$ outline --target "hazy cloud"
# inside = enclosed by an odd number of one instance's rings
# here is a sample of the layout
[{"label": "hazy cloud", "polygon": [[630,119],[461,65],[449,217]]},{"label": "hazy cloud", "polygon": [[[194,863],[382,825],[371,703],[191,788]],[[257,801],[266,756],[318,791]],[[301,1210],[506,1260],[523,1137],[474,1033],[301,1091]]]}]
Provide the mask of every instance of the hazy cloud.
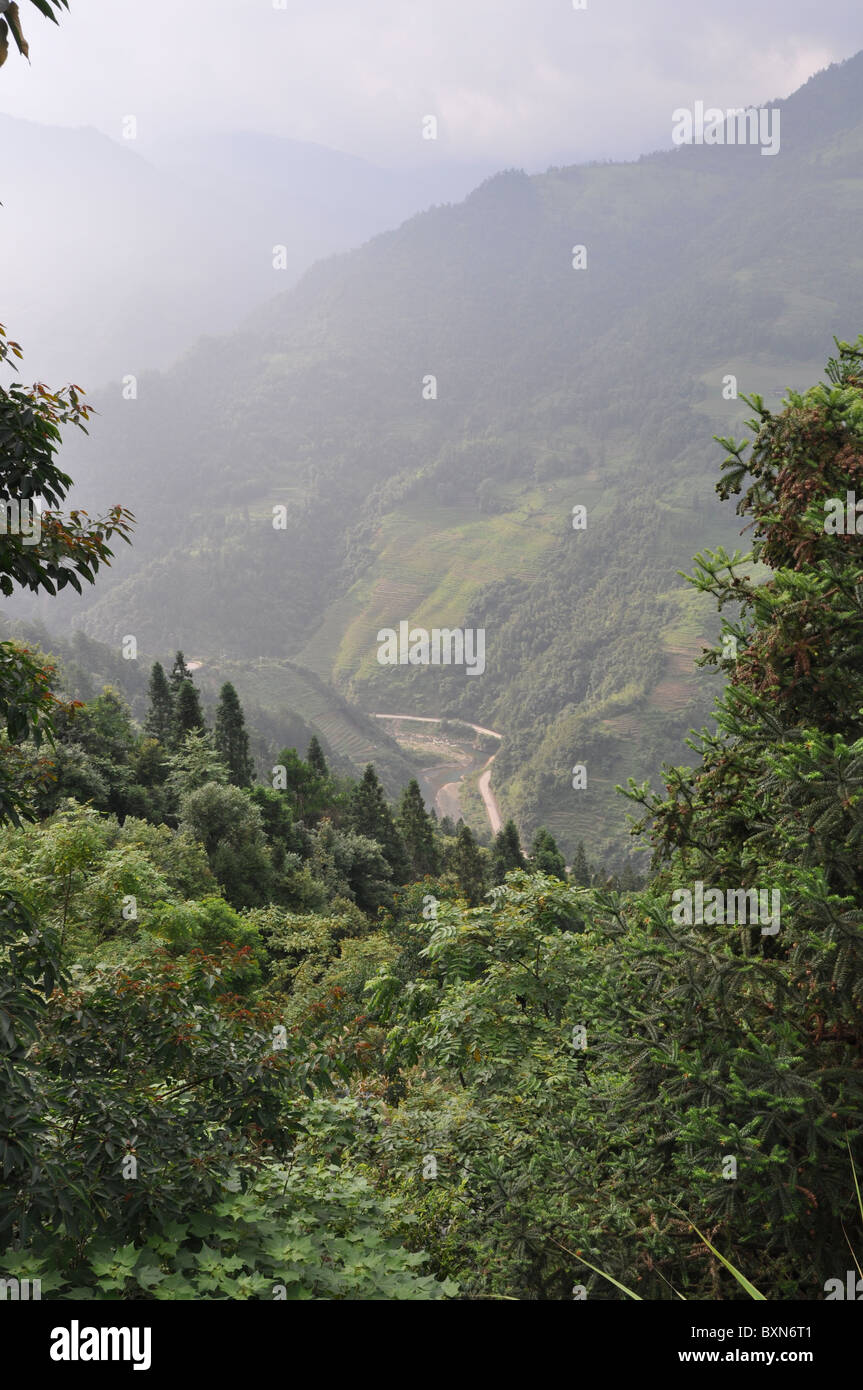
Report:
[{"label": "hazy cloud", "polygon": [[[270,0],[188,0],[159,7],[141,0],[76,0],[57,30],[33,11],[27,18],[33,67],[12,54],[0,77],[0,108],[13,115],[63,125],[91,124],[119,139],[123,116],[136,115],[142,144],[165,135],[227,129],[254,129],[314,141],[385,163],[414,164],[421,159],[484,160],[533,168],[590,157],[627,156],[670,144],[670,112],[698,98],[723,107],[787,95],[816,70],[863,47],[863,17],[857,0],[812,5],[810,0],[700,0],[588,0],[587,11],[575,11],[568,0],[288,0],[281,10]],[[438,143],[420,140],[420,119],[429,113],[439,117]]]}]

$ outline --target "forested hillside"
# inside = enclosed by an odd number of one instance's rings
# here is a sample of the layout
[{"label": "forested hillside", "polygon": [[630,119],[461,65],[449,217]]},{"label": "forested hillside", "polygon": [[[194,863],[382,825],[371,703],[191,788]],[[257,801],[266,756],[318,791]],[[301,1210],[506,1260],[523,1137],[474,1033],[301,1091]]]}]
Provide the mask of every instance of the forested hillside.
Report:
[{"label": "forested hillside", "polygon": [[[834,332],[854,337],[863,314],[857,236],[863,205],[863,54],[818,76],[783,104],[782,151],[766,159],[756,150],[689,147],[628,164],[551,169],[537,178],[512,170],[487,181],[461,205],[434,209],[348,255],[322,263],[233,337],[206,341],[169,374],[141,376],[134,399],[99,394],[89,441],[69,448],[69,466],[91,501],[113,502],[122,459],[124,501],[139,518],[136,543],[93,597],[63,599],[64,617],[111,646],[131,632],[152,653],[178,644],[204,661],[284,661],[306,668],[367,710],[459,715],[504,732],[493,786],[526,835],[547,821],[570,856],[581,837],[599,854],[621,854],[627,838],[613,786],[629,773],[648,777],[663,757],[680,757],[686,730],[706,717],[716,684],[693,673],[692,660],[715,635],[715,619],[677,577],[693,548],[713,537],[732,544],[737,528],[711,499],[711,434],[739,429],[745,410],[726,379],[775,394],[812,378]],[[486,628],[486,673],[378,666],[376,633],[401,621]],[[573,796],[571,768],[587,765],[588,789]],[[284,704],[270,680],[248,698]],[[572,529],[575,506],[587,508],[586,529]],[[576,245],[586,247],[586,269],[572,268]]]},{"label": "forested hillside", "polygon": [[[202,694],[202,708],[208,716],[214,713],[221,687],[226,682],[236,683],[250,717],[251,750],[257,774],[265,777],[278,749],[286,745],[306,746],[313,736],[320,738],[336,771],[349,774],[359,765],[373,760],[389,793],[394,796],[419,769],[381,725],[350,704],[312,674],[286,663],[260,663],[251,674],[244,662],[221,659],[203,668],[190,656],[189,661]],[[62,637],[39,623],[13,622],[0,616],[0,638],[25,644],[54,666],[56,687],[69,699],[84,701],[95,699],[107,685],[121,695],[132,716],[141,722],[146,715],[149,665],[144,652],[131,659],[119,649],[107,646],[78,630]],[[262,690],[265,702],[258,704],[246,697],[246,690]],[[304,707],[313,722],[307,723],[295,710]]]},{"label": "forested hillside", "polygon": [[[751,529],[749,556],[708,548],[695,558],[691,587],[725,612],[708,662],[722,671],[716,730],[692,739],[692,767],[664,767],[662,795],[631,780],[628,793],[654,857],[647,885],[591,871],[581,851],[570,875],[547,828],[525,847],[511,821],[483,851],[468,827],[434,822],[414,780],[391,806],[371,764],[357,780],[334,773],[319,741],[279,750],[268,778],[256,778],[244,708],[228,681],[209,719],[184,654],[152,665],[139,721],[114,689],[74,703],[41,655],[12,640],[0,644],[0,1052],[0,1255],[5,1280],[40,1280],[41,1297],[57,1300],[844,1299],[846,1268],[863,1250],[860,1047],[863,922],[863,627],[860,522],[843,508],[863,475],[863,338],[839,345],[822,381],[775,410],[753,396],[749,445],[728,437],[717,492]],[[0,552],[0,581],[53,590],[98,579],[133,523],[121,509],[89,523],[47,517],[38,561],[12,536]],[[70,480],[54,465],[58,422],[84,423],[73,397],[0,390],[0,437],[20,441],[19,487],[43,486],[62,504]],[[844,525],[824,525],[840,498]]]}]

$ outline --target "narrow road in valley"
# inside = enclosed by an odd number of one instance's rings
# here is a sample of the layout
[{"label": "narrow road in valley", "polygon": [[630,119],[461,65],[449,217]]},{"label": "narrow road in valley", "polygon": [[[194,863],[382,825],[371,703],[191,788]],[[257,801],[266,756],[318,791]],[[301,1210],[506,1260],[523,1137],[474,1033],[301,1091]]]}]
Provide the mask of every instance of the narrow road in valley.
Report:
[{"label": "narrow road in valley", "polygon": [[[478,782],[478,787],[493,834],[497,834],[502,826],[502,818],[499,806],[490,786],[491,771],[496,753],[485,763]],[[456,811],[459,807],[459,781],[451,781],[436,789],[435,806],[439,813],[457,819]],[[446,721],[434,717],[373,713],[371,718],[429,724],[439,724]],[[501,739],[502,735],[498,732],[457,718],[451,721],[472,729],[476,733]],[[428,769],[431,773],[437,769]]]},{"label": "narrow road in valley", "polygon": [[[435,807],[439,815],[458,820],[461,814],[460,797],[460,783],[464,774],[459,779],[442,782],[442,777],[458,769],[458,765],[444,763],[425,770],[425,778],[434,800]],[[498,803],[490,787],[491,771],[496,754],[493,754],[483,766],[478,782],[478,786],[493,835],[502,829],[502,817]],[[424,724],[439,724],[447,721],[429,716],[415,716],[404,714],[371,713],[371,717],[379,720],[402,721]],[[502,735],[497,731],[459,719],[449,721],[469,728],[477,734],[502,739]],[[186,665],[190,671],[200,670],[205,662],[198,660],[189,660]]]},{"label": "narrow road in valley", "polygon": [[495,797],[490,788],[491,768],[495,755],[493,755],[486,764],[486,768],[481,775],[478,782],[478,787],[484,803],[491,827],[492,833],[496,835],[502,829],[502,819],[499,807]]}]

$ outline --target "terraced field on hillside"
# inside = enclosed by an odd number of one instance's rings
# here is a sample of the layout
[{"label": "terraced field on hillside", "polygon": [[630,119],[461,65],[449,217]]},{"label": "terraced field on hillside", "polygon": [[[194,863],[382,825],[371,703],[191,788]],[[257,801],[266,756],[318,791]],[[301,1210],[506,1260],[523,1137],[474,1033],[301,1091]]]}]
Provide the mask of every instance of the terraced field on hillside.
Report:
[{"label": "terraced field on hillside", "polygon": [[405,620],[424,627],[460,626],[478,589],[510,576],[530,578],[540,574],[548,551],[566,532],[574,502],[600,509],[605,489],[597,474],[583,479],[561,479],[525,490],[512,485],[500,488],[501,500],[512,509],[486,516],[459,506],[412,505],[388,513],[374,539],[376,559],[366,574],[329,607],[317,632],[298,655],[298,662],[323,678],[331,678],[340,690],[351,693],[378,674],[376,632]]}]

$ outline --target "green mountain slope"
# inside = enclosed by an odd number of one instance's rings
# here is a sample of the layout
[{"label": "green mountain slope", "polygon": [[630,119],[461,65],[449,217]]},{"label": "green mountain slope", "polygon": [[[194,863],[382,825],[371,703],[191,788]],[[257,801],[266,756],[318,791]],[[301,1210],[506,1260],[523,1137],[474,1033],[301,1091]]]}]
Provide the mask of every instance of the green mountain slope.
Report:
[{"label": "green mountain slope", "polygon": [[[702,545],[738,541],[713,496],[718,451],[711,434],[741,434],[745,403],[723,397],[724,378],[734,373],[741,389],[780,393],[817,375],[834,335],[854,339],[863,325],[860,227],[863,202],[863,54],[818,76],[782,104],[782,151],[770,159],[749,148],[690,147],[627,164],[555,169],[533,178],[512,170],[489,180],[459,206],[432,209],[352,253],[321,263],[232,337],[204,342],[169,374],[142,377],[136,400],[102,397],[91,440],[68,450],[68,465],[90,507],[120,499],[139,515],[136,545],[92,599],[68,601],[69,619],[106,642],[133,632],[148,651],[175,646],[252,665],[263,658],[270,677],[255,698],[294,706],[310,723],[323,680],[365,710],[461,716],[504,732],[492,782],[502,806],[526,831],[548,821],[569,854],[579,838],[606,856],[626,844],[624,812],[613,783],[654,773],[662,758],[680,758],[686,729],[707,717],[715,686],[711,676],[690,674],[691,657],[716,633],[716,618],[696,603],[676,573]],[[421,625],[485,627],[488,665],[480,678],[447,668],[378,666],[376,632],[404,620]],[[367,755],[341,727],[331,741],[358,761]],[[572,789],[572,767],[588,767],[587,790]],[[587,506],[587,529],[572,530],[572,508]],[[573,246],[587,246],[587,270],[573,270]],[[273,529],[273,508],[286,507],[286,529]],[[437,399],[424,399],[423,381],[437,378]],[[319,682],[303,692],[299,666]]]}]

